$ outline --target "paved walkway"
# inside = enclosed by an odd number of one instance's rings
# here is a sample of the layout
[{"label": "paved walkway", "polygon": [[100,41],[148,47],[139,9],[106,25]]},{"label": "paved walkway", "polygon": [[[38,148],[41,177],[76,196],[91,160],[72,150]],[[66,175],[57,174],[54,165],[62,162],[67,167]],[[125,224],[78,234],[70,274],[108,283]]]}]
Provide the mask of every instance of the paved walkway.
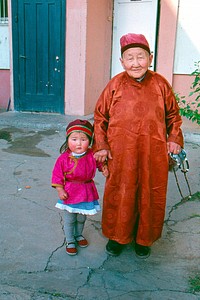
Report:
[{"label": "paved walkway", "polygon": [[[105,300],[115,299],[126,300],[133,299],[140,300],[187,300],[200,299],[200,292],[194,291],[200,283],[200,196],[199,192],[200,172],[199,156],[200,140],[200,127],[184,119],[183,129],[185,136],[185,146],[190,164],[190,170],[187,176],[193,196],[182,201],[173,173],[169,173],[169,184],[165,222],[162,238],[153,245],[151,255],[148,259],[143,260],[136,258],[132,245],[127,245],[121,255],[115,258],[107,256],[104,250],[107,240],[101,233],[101,213],[88,218],[84,233],[90,244],[88,248],[80,249],[77,256],[69,257],[65,252],[62,214],[54,207],[57,197],[56,192],[50,186],[52,168],[59,151],[60,146],[65,138],[65,128],[67,123],[77,117],[55,115],[6,112],[0,114],[0,178],[1,182],[0,215],[0,254],[0,300],[58,300],[65,299],[90,300],[94,299]],[[103,195],[104,183],[104,177],[98,172],[95,179],[101,200]],[[187,196],[188,190],[182,173],[178,170],[177,174],[182,193]],[[92,116],[82,117],[92,120]]]}]

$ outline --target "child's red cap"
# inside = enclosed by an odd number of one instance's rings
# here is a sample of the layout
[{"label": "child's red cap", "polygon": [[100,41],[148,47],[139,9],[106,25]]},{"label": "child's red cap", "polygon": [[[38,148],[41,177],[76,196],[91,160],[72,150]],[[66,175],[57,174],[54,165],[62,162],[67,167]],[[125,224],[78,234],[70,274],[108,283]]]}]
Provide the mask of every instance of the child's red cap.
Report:
[{"label": "child's red cap", "polygon": [[89,122],[90,121],[77,119],[69,123],[66,129],[66,133],[67,137],[73,132],[77,131],[78,133],[79,131],[84,133],[91,139],[92,139],[93,133],[93,127],[91,123]]}]

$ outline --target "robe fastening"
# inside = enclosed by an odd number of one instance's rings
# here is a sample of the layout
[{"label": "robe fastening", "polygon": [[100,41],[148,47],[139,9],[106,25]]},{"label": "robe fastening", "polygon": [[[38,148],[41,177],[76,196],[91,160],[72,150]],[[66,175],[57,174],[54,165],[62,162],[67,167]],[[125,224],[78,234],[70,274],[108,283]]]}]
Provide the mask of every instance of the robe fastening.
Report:
[{"label": "robe fastening", "polygon": [[110,174],[106,181],[103,201],[102,230],[105,236],[122,244],[130,243],[134,238],[138,244],[149,246],[161,236],[164,221],[166,201],[168,174],[168,166],[167,141],[176,142],[183,148],[183,136],[180,128],[182,121],[179,112],[179,108],[171,87],[164,77],[152,71],[148,71],[145,77],[140,83],[133,79],[125,72],[120,73],[111,79],[99,98],[95,108],[94,119],[95,142],[94,149],[96,151],[104,149],[110,150],[113,158],[108,160],[108,167]]}]

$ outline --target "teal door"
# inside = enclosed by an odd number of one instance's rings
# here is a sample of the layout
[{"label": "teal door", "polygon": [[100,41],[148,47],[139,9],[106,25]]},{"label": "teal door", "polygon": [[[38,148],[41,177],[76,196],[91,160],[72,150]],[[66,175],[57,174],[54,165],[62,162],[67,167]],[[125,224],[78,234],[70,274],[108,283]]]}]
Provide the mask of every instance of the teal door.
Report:
[{"label": "teal door", "polygon": [[18,111],[43,112],[47,112],[64,113],[64,68],[65,36],[65,8],[65,1],[59,0],[12,0],[12,20],[13,50],[13,64],[14,86],[14,108]]}]

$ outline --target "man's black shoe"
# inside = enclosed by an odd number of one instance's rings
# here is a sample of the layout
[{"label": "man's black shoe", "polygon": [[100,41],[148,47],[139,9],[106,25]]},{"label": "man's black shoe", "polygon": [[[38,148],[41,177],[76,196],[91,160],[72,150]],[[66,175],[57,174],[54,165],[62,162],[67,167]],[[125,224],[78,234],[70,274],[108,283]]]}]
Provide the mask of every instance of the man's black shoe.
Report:
[{"label": "man's black shoe", "polygon": [[122,251],[123,245],[113,240],[109,240],[106,246],[106,248],[105,252],[110,255],[114,256],[118,256]]},{"label": "man's black shoe", "polygon": [[146,258],[150,256],[151,249],[149,249],[151,248],[147,246],[143,246],[139,244],[135,243],[135,251],[136,255],[140,258]]}]

